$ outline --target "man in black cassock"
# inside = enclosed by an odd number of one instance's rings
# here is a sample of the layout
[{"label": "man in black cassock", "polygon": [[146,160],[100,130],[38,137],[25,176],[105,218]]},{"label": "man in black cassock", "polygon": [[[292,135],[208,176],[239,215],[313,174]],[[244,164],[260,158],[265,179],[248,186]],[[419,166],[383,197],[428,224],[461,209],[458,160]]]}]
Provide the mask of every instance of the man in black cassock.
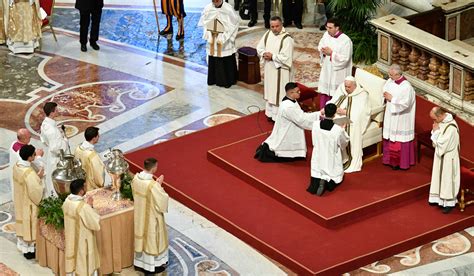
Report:
[{"label": "man in black cassock", "polygon": [[101,49],[97,43],[99,36],[99,31],[102,9],[104,5],[103,0],[76,0],[75,8],[79,10],[80,14],[80,35],[81,51],[85,52],[87,51],[88,33],[89,25],[91,25],[90,37],[89,42],[91,47],[95,50]]}]

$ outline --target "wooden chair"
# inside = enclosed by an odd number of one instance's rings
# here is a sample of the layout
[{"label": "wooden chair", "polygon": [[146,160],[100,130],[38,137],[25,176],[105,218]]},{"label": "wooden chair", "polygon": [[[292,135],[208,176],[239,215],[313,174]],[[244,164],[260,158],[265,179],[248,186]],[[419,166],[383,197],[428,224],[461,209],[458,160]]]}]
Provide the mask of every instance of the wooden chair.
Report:
[{"label": "wooden chair", "polygon": [[468,205],[474,204],[474,166],[473,162],[461,157],[461,183],[459,203],[459,207],[462,212]]},{"label": "wooden chair", "polygon": [[42,28],[41,26],[42,32],[45,28],[49,27],[53,35],[55,41],[57,42],[57,40],[54,29],[52,24],[53,22],[53,13],[55,2],[55,0],[40,0],[40,7],[46,12],[47,16],[43,21],[42,24]]}]

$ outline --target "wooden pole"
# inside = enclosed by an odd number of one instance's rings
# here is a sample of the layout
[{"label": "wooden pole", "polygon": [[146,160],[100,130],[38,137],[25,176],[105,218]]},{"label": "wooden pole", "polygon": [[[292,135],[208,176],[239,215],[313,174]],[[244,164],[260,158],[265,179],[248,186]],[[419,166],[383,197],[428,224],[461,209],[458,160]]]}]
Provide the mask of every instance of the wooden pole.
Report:
[{"label": "wooden pole", "polygon": [[157,7],[156,4],[156,0],[153,0],[154,10],[156,22],[158,31],[158,36],[159,38],[160,29],[158,17]]}]

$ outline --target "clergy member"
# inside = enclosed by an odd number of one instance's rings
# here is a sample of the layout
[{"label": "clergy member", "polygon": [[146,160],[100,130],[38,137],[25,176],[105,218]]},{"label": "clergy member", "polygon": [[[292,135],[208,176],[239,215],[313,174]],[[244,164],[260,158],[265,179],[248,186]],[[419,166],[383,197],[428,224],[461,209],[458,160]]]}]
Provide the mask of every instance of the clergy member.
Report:
[{"label": "clergy member", "polygon": [[254,158],[262,162],[286,162],[306,158],[307,149],[306,144],[304,129],[311,129],[314,121],[319,119],[319,112],[311,113],[304,113],[297,101],[300,96],[300,91],[296,83],[290,82],[285,85],[286,96],[284,97],[277,114],[276,121],[271,134],[257,149]]},{"label": "clergy member", "polygon": [[346,131],[350,137],[350,141],[347,146],[343,154],[345,160],[344,167],[345,173],[357,172],[361,170],[363,153],[362,142],[362,137],[368,127],[370,120],[370,113],[369,96],[368,92],[357,83],[354,77],[348,75],[340,86],[338,87],[329,103],[334,103],[337,107],[336,117],[346,117],[351,120],[347,126]]},{"label": "clergy member", "polygon": [[[104,0],[76,0],[75,4],[75,8],[79,10],[80,18],[80,27],[79,31],[81,48],[82,53],[87,51],[87,42],[89,41],[91,47],[95,50],[101,50],[97,42],[99,38],[99,34],[101,17],[102,11],[104,4]],[[89,26],[91,24],[90,31],[90,36],[88,40]]]},{"label": "clergy member", "polygon": [[97,271],[100,266],[100,259],[96,239],[96,231],[100,231],[100,216],[93,208],[93,198],[89,196],[86,203],[83,197],[86,193],[85,186],[85,180],[78,179],[71,182],[70,187],[71,194],[66,199],[63,204],[62,208],[64,215],[65,251],[65,271],[67,275],[98,275]]},{"label": "clergy member", "polygon": [[208,58],[208,77],[207,81],[208,85],[216,85],[222,87],[228,88],[237,82],[238,73],[237,75],[236,51],[235,42],[239,26],[240,18],[236,13],[231,5],[221,0],[212,0],[212,2],[205,7],[201,15],[198,25],[203,27],[203,39],[207,41],[206,47]]},{"label": "clergy member", "polygon": [[457,124],[452,115],[444,109],[440,107],[435,107],[430,111],[430,116],[434,121],[431,135],[431,139],[435,148],[435,152],[433,166],[429,198],[430,205],[437,205],[443,208],[442,212],[446,214],[450,212],[455,206],[457,202],[457,197],[460,187],[460,159],[459,155],[460,145],[459,129]]},{"label": "clergy member", "polygon": [[82,167],[86,173],[86,191],[90,191],[104,186],[105,178],[105,167],[103,162],[95,150],[94,146],[99,140],[99,128],[95,127],[88,127],[84,133],[85,141],[80,145],[76,148],[74,155],[81,161]]},{"label": "clergy member", "polygon": [[184,39],[184,18],[186,15],[184,8],[184,0],[161,0],[161,5],[162,13],[166,15],[167,23],[166,27],[161,31],[160,30],[160,35],[164,36],[169,34],[173,34],[172,16],[176,17],[178,24],[178,32],[175,37],[178,41]]},{"label": "clergy member", "polygon": [[44,172],[42,169],[37,173],[31,166],[36,154],[34,145],[25,145],[18,151],[21,158],[16,164],[13,169],[14,189],[14,194],[15,224],[17,240],[17,247],[23,254],[26,259],[31,259],[35,258],[35,248],[37,220],[38,206],[43,196],[43,191],[44,187],[41,181]]},{"label": "clergy member", "polygon": [[57,104],[53,102],[48,102],[44,105],[43,110],[46,116],[42,123],[40,131],[40,136],[41,140],[46,147],[45,174],[45,198],[56,194],[52,180],[52,173],[56,168],[59,160],[60,150],[66,151],[68,147],[66,138],[63,130],[58,127],[57,123],[54,119],[59,115],[57,108]]},{"label": "clergy member", "polygon": [[159,273],[165,270],[168,262],[168,245],[169,247],[168,237],[164,215],[168,210],[168,205],[169,197],[161,185],[165,176],[161,175],[155,182],[153,175],[157,170],[157,160],[153,158],[149,158],[144,161],[144,170],[136,175],[132,182],[132,187],[134,199],[135,254],[134,265],[137,270],[147,273]]},{"label": "clergy member", "polygon": [[264,98],[266,102],[265,113],[269,121],[275,121],[278,113],[278,107],[285,95],[284,90],[285,85],[292,80],[292,67],[294,42],[290,34],[285,31],[280,17],[275,16],[270,19],[270,30],[265,33],[258,44],[257,48],[257,52],[261,59],[261,61],[264,65]]},{"label": "clergy member", "polygon": [[343,180],[344,173],[342,152],[349,142],[349,137],[344,129],[346,125],[340,126],[333,121],[338,107],[334,104],[330,103],[325,106],[325,117],[323,120],[314,122],[312,132],[313,149],[311,163],[311,177],[310,184],[307,191],[320,197],[326,190],[333,191]]},{"label": "clergy member", "polygon": [[4,0],[3,3],[9,7],[4,9],[5,14],[6,36],[7,40],[6,43],[10,51],[11,51],[15,54],[22,53],[33,53],[35,49],[40,46],[40,40],[42,36],[41,28],[42,24],[40,8],[40,4],[38,0],[21,1],[9,0]]},{"label": "clergy member", "polygon": [[318,45],[318,49],[320,53],[321,71],[318,86],[318,91],[320,94],[320,107],[324,108],[326,103],[330,100],[338,86],[340,84],[344,81],[345,77],[350,76],[352,72],[352,55],[353,47],[351,39],[341,31],[339,21],[334,18],[330,18],[326,24],[327,31],[324,33]]},{"label": "clergy member", "polygon": [[391,166],[395,170],[403,169],[404,170],[408,169],[415,164],[415,145],[414,141],[415,135],[415,120],[416,98],[415,91],[411,85],[402,74],[400,66],[394,63],[389,70],[389,77],[383,88],[386,105],[383,127],[383,164]]},{"label": "clergy member", "polygon": [[[19,159],[21,161],[21,157],[19,156],[19,152],[22,147],[30,144],[31,138],[31,134],[28,129],[22,128],[17,131],[17,140],[13,142],[10,148],[9,153],[10,167],[12,171],[11,174],[11,179],[10,179],[12,195],[12,201],[13,199],[13,192],[14,188],[13,175],[13,168]],[[42,157],[44,153],[42,149],[36,149],[35,152],[36,153],[35,158],[31,165],[37,173],[42,168],[44,168],[44,164],[41,157]]]}]

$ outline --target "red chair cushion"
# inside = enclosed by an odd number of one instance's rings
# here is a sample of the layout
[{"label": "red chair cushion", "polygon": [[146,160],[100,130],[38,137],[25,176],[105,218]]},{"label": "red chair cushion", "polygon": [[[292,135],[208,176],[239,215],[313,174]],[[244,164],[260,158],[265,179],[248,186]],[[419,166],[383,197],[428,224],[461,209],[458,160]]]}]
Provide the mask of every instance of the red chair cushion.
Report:
[{"label": "red chair cushion", "polygon": [[467,188],[473,189],[474,187],[474,171],[471,169],[466,168],[468,167],[461,166],[461,185]]},{"label": "red chair cushion", "polygon": [[43,19],[42,23],[42,27],[47,26],[49,23],[49,19],[45,18],[46,19]]},{"label": "red chair cushion", "polygon": [[300,90],[300,96],[299,100],[300,102],[304,101],[308,99],[312,99],[317,96],[316,90],[314,88],[310,88],[300,83],[296,83],[298,87]]},{"label": "red chair cushion", "polygon": [[[40,7],[46,12],[48,16],[50,16],[52,11],[53,5],[53,0],[40,0]],[[44,22],[43,25],[44,27]]]}]

